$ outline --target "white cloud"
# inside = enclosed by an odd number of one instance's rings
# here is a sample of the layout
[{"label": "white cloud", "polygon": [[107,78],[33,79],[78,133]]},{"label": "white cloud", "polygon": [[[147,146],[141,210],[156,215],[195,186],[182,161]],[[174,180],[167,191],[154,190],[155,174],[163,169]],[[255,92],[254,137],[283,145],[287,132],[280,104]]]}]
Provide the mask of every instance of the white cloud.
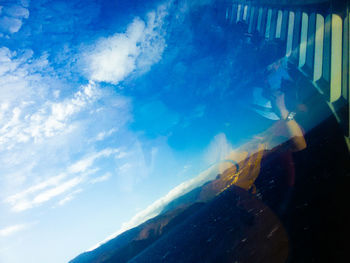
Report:
[{"label": "white cloud", "polygon": [[131,155],[125,152],[120,152],[119,154],[114,157],[117,159],[122,159],[128,156],[129,155]]},{"label": "white cloud", "polygon": [[77,189],[79,190],[76,190],[71,193],[70,193],[58,202],[58,205],[61,206],[62,206],[68,202],[72,201],[75,197],[77,194],[82,192],[82,189]]},{"label": "white cloud", "polygon": [[55,197],[64,193],[81,183],[83,181],[83,177],[79,176],[81,177],[76,177],[69,180],[53,188],[47,190],[39,194],[32,200],[32,204],[35,205],[43,203],[48,201],[54,197]]},{"label": "white cloud", "polygon": [[1,31],[6,34],[12,34],[18,32],[22,26],[23,22],[22,21],[23,19],[27,19],[29,17],[29,13],[28,9],[22,6],[16,4],[12,5],[0,6],[0,31]]},{"label": "white cloud", "polygon": [[33,58],[33,50],[12,51],[6,47],[0,47],[0,81],[1,91],[0,104],[5,103],[12,104],[14,103],[18,104],[26,102],[30,102],[34,100],[39,101],[46,95],[45,90],[50,89],[48,88],[53,85],[53,81],[46,77],[46,75],[52,73],[52,69],[49,67],[48,56],[49,55],[45,54],[38,58]]},{"label": "white cloud", "polygon": [[28,9],[25,8],[19,5],[12,5],[12,6],[5,8],[4,9],[4,13],[10,16],[20,18],[27,18],[29,17],[29,13]]},{"label": "white cloud", "polygon": [[94,178],[91,180],[90,181],[91,185],[92,184],[98,183],[106,181],[110,179],[112,175],[111,173],[106,173],[105,175]]},{"label": "white cloud", "polygon": [[137,44],[141,39],[145,26],[144,22],[138,19],[136,19],[128,28],[127,34],[118,34],[106,39],[100,40],[96,48],[96,52],[89,57],[90,68],[91,72],[91,79],[98,81],[106,81],[115,84],[122,80],[136,68],[135,61],[140,52],[140,50]]},{"label": "white cloud", "polygon": [[51,137],[63,131],[67,128],[67,123],[73,115],[77,114],[90,104],[91,104],[99,97],[95,84],[91,82],[87,85],[81,87],[81,89],[74,94],[71,98],[66,99],[62,102],[57,103],[47,102],[44,107],[40,109],[34,114],[30,116],[27,116],[29,123],[28,127],[24,130],[23,136],[27,136],[35,139],[36,140],[40,139],[43,137]]},{"label": "white cloud", "polygon": [[20,19],[6,16],[0,18],[0,30],[6,33],[8,33],[12,34],[18,32],[22,25],[22,21]]},{"label": "white cloud", "polygon": [[73,201],[74,195],[69,195],[65,197],[57,203],[59,204],[57,205],[62,206],[67,203],[71,201],[72,199]]},{"label": "white cloud", "polygon": [[76,173],[85,172],[93,163],[97,158],[103,157],[107,157],[113,154],[115,154],[119,152],[119,149],[106,149],[104,150],[93,154],[80,160],[72,165],[68,168],[69,173]]},{"label": "white cloud", "polygon": [[18,225],[14,225],[10,226],[0,229],[0,237],[7,237],[12,235],[27,228],[29,226],[25,224],[16,224]]},{"label": "white cloud", "polygon": [[[38,183],[20,192],[7,197],[4,201],[10,205],[13,212],[21,212],[36,207],[45,203],[56,197],[63,195],[77,186],[85,183],[89,175],[96,173],[99,169],[97,168],[91,169],[95,160],[99,158],[108,157],[112,155],[112,160],[119,153],[119,149],[110,149],[108,148],[96,153],[91,154],[88,156],[81,159],[70,166],[66,170],[66,172],[49,178]],[[74,194],[70,194],[59,202],[59,205],[62,205],[73,198],[73,196],[80,192],[75,191]],[[105,177],[95,178],[96,182],[108,179],[106,174]]]},{"label": "white cloud", "polygon": [[11,202],[12,204],[12,211],[17,212],[21,212],[32,208],[40,205],[48,201],[57,196],[61,195],[83,182],[84,178],[85,177],[81,176],[79,177],[75,177],[53,187],[38,193],[34,196],[26,196],[22,198],[15,201],[11,197],[4,201]]},{"label": "white cloud", "polygon": [[[106,149],[96,152],[93,137],[102,140],[116,132],[130,119],[130,101],[106,88],[102,90],[92,81],[77,88],[71,87],[61,87],[65,84],[56,79],[56,75],[48,60],[48,54],[43,54],[40,58],[35,58],[32,50],[13,51],[3,46],[0,50],[0,84],[1,88],[0,105],[0,145],[1,187],[0,198],[10,205],[12,211],[24,211],[38,206],[63,195],[86,182],[86,176],[97,172],[98,168],[93,162],[98,158],[110,158],[108,162],[115,162],[121,153],[115,149]],[[80,158],[75,164],[71,162]]]},{"label": "white cloud", "polygon": [[35,113],[30,114],[27,109],[31,108],[31,104],[23,104],[10,108],[8,103],[1,104],[0,111],[0,122],[2,126],[0,129],[0,144],[10,149],[15,145],[22,142],[27,142],[31,140],[37,141],[47,137],[51,137],[63,132],[69,132],[69,125],[72,117],[93,103],[99,96],[98,90],[93,83],[86,84],[88,85],[83,86],[74,94],[70,97],[60,102],[56,102],[48,101],[34,112]]},{"label": "white cloud", "polygon": [[55,176],[48,179],[35,185],[30,187],[24,191],[13,195],[9,197],[5,200],[5,202],[13,204],[15,204],[19,201],[18,200],[24,199],[27,196],[31,194],[39,191],[43,189],[47,188],[51,186],[58,185],[61,181],[67,177],[67,174],[61,174],[56,176]]},{"label": "white cloud", "polygon": [[137,70],[141,72],[148,70],[150,66],[159,61],[165,47],[164,31],[162,28],[163,20],[166,15],[166,7],[162,6],[155,12],[148,13],[147,23],[139,18],[135,18],[133,22],[128,27],[125,33],[118,33],[110,37],[100,39],[95,46],[91,48],[92,50],[86,53],[84,57],[87,64],[89,79],[97,81],[101,81],[116,84],[126,78],[128,75]]},{"label": "white cloud", "polygon": [[105,139],[107,137],[118,131],[118,129],[114,128],[111,129],[107,131],[100,132],[96,137],[97,142],[98,141],[101,141]]}]

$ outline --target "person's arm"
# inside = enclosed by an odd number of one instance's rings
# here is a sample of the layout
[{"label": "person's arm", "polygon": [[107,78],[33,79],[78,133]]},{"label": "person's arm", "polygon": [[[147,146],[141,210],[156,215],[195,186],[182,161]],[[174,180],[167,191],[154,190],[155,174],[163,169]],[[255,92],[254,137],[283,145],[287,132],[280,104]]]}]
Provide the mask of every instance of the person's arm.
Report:
[{"label": "person's arm", "polygon": [[293,150],[296,151],[300,151],[306,148],[306,142],[302,130],[298,124],[294,119],[290,120],[287,120],[288,116],[290,113],[286,107],[285,102],[285,97],[283,92],[279,91],[274,91],[273,96],[274,104],[276,108],[277,113],[279,114],[281,118],[284,122],[286,126],[288,134],[288,137],[291,139],[294,146]]}]

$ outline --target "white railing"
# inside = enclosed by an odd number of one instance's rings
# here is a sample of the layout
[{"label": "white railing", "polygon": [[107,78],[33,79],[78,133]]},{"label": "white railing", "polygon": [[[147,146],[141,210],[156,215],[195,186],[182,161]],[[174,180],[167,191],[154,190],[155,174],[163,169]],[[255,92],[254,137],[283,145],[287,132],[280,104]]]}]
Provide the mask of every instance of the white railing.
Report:
[{"label": "white railing", "polygon": [[349,46],[350,38],[349,30],[350,26],[349,11],[349,6],[344,5],[346,10],[335,12],[331,10],[327,13],[324,12],[310,11],[310,8],[303,10],[303,7],[291,7],[289,8],[285,5],[280,8],[276,7],[270,7],[266,5],[262,6],[251,4],[246,1],[235,1],[228,5],[226,11],[226,18],[228,22],[235,23],[242,21],[248,24],[248,34],[256,31],[267,39],[280,39],[286,42],[286,56],[288,60],[298,67],[301,72],[305,74],[314,85],[323,95],[344,130],[345,137],[349,140],[350,135],[349,102],[350,85],[349,78],[349,66],[350,50]]}]

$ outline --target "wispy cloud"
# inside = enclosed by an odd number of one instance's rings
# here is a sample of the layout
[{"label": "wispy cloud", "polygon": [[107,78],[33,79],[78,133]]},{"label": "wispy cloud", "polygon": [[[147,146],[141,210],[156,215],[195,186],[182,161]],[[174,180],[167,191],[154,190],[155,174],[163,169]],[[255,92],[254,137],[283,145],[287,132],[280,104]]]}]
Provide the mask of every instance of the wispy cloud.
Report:
[{"label": "wispy cloud", "polygon": [[[103,89],[93,81],[83,81],[88,84],[68,84],[58,78],[49,60],[49,53],[44,53],[38,57],[31,49],[19,50],[12,50],[6,47],[0,47],[0,84],[1,88],[0,105],[0,154],[1,178],[0,185],[2,189],[0,196],[10,206],[12,211],[20,212],[43,205],[54,198],[58,198],[86,182],[88,174],[97,172],[99,167],[92,167],[97,158],[108,158],[113,155],[109,161],[114,162],[121,153],[113,150],[103,149],[95,144],[107,139],[111,135],[118,132],[131,117],[129,100],[113,92],[108,88]],[[13,9],[11,14],[22,18],[27,17],[22,9]],[[1,16],[6,11],[2,7]]]},{"label": "wispy cloud", "polygon": [[[95,160],[99,158],[115,155],[119,153],[119,149],[105,149],[99,152],[94,153],[77,161],[67,168],[66,172],[49,178],[26,189],[20,192],[7,197],[4,201],[10,205],[13,212],[21,212],[36,207],[45,203],[56,197],[62,196],[63,195],[86,182],[89,175],[96,173],[99,169],[92,167]],[[69,194],[58,203],[62,205],[73,198],[73,196],[79,193],[81,191],[73,191],[74,194]]]},{"label": "wispy cloud", "polygon": [[[84,178],[83,176],[79,176],[59,183],[50,188],[46,189],[42,191],[36,191],[33,195],[29,195],[27,190],[26,194],[20,193],[14,196],[11,196],[5,200],[6,203],[10,203],[12,207],[12,211],[17,212],[21,212],[32,208],[40,205],[50,200],[55,197],[60,195],[66,192],[83,182]],[[14,198],[20,196],[22,198]]]},{"label": "wispy cloud", "polygon": [[3,32],[3,35],[10,34],[12,34],[18,32],[22,26],[22,23],[23,19],[27,19],[29,16],[29,10],[24,6],[28,6],[28,3],[24,3],[24,5],[12,3],[5,3],[5,5],[4,6],[0,6],[0,32]]},{"label": "wispy cloud", "polygon": [[45,91],[53,84],[45,75],[52,73],[47,57],[47,54],[43,54],[39,57],[34,57],[34,53],[31,49],[19,50],[21,51],[12,50],[6,47],[0,47],[0,84],[2,88],[2,95],[0,98],[0,103],[10,106],[14,103],[20,103],[25,101],[28,103],[32,102],[34,97],[37,100],[42,100],[44,95],[48,95]]},{"label": "wispy cloud", "polygon": [[94,178],[90,180],[90,183],[93,184],[107,181],[108,180],[112,177],[112,174],[110,173],[106,173],[105,175]]},{"label": "wispy cloud", "polygon": [[84,190],[80,189],[78,189],[70,193],[58,202],[58,205],[61,206],[62,206],[67,203],[74,199],[76,195],[82,192]]},{"label": "wispy cloud", "polygon": [[116,154],[120,152],[120,150],[118,149],[110,149],[108,148],[96,153],[90,155],[78,161],[69,167],[68,170],[69,173],[76,173],[85,172],[93,163],[96,159],[103,157],[107,157],[113,154]]},{"label": "wispy cloud", "polygon": [[166,6],[160,6],[157,10],[148,14],[146,22],[136,17],[133,22],[128,27],[125,33],[118,33],[109,37],[100,39],[95,46],[90,47],[84,56],[87,67],[87,73],[90,80],[108,82],[114,84],[118,83],[135,71],[143,72],[148,70],[152,65],[160,60],[164,49],[166,45],[164,37],[165,32],[162,27],[164,17],[167,15]]},{"label": "wispy cloud", "polygon": [[31,203],[31,204],[36,205],[46,202],[53,198],[66,192],[79,184],[83,181],[83,177],[82,176],[80,177],[75,177],[67,181],[66,181],[59,185],[53,188],[47,190],[35,196]]},{"label": "wispy cloud", "polygon": [[6,199],[6,202],[13,204],[17,203],[19,199],[20,200],[23,199],[27,196],[31,194],[39,191],[48,187],[58,185],[61,181],[67,177],[67,174],[61,174],[50,178],[47,180],[30,187],[27,189],[19,193],[12,195]]},{"label": "wispy cloud", "polygon": [[97,137],[96,135],[96,139],[97,141],[101,141],[103,140],[107,137],[112,135],[113,133],[117,132],[118,129],[114,128],[112,128],[112,129],[98,133]]},{"label": "wispy cloud", "polygon": [[3,105],[2,115],[7,117],[2,120],[3,125],[0,130],[0,145],[7,145],[8,148],[12,148],[14,143],[23,142],[27,142],[30,140],[40,140],[46,137],[51,137],[56,135],[61,132],[67,131],[68,122],[73,115],[76,114],[85,108],[88,104],[93,102],[98,97],[98,92],[93,83],[91,83],[85,86],[82,86],[80,90],[75,93],[72,97],[58,103],[49,101],[47,102],[33,114],[27,114],[26,109],[27,105],[20,105],[11,109]]},{"label": "wispy cloud", "polygon": [[29,226],[25,224],[16,224],[18,225],[14,225],[10,226],[0,229],[0,237],[7,237],[17,233],[27,228]]}]

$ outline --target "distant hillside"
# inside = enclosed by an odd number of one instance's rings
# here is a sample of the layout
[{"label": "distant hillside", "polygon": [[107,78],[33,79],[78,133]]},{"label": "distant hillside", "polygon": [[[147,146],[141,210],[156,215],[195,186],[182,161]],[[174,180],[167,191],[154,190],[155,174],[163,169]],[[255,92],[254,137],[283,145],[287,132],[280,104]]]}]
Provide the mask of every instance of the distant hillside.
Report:
[{"label": "distant hillside", "polygon": [[[72,263],[115,262],[162,262],[162,257],[167,257],[166,262],[197,262],[186,254],[196,250],[197,255],[190,254],[194,257],[204,256],[202,248],[207,246],[208,260],[219,256],[215,250],[229,249],[229,254],[219,253],[227,258],[219,262],[231,262],[233,254],[238,255],[235,249],[242,246],[240,240],[246,241],[250,234],[256,231],[265,231],[267,235],[272,235],[270,231],[278,233],[278,239],[283,239],[282,246],[286,246],[282,257],[285,258],[287,253],[287,239],[284,231],[277,218],[263,203],[242,189],[232,185],[237,166],[233,166],[213,180],[174,200],[165,207],[160,215],[144,223],[137,227],[125,232],[96,249],[82,254],[70,262]],[[239,164],[243,165],[247,160],[254,160],[263,153],[257,152]],[[178,256],[170,255],[169,244],[173,244],[173,252]],[[265,252],[266,248],[256,253],[271,253],[271,249]],[[274,223],[268,225],[269,220]],[[202,258],[199,262],[205,262]],[[269,218],[261,221],[264,217]],[[263,228],[258,230],[255,228]]]},{"label": "distant hillside", "polygon": [[135,256],[158,239],[162,234],[166,233],[179,223],[183,221],[187,216],[197,210],[203,205],[199,203],[185,209],[177,209],[151,219],[137,227],[127,231],[92,251],[83,253],[71,261],[71,263],[96,262],[126,262]]},{"label": "distant hillside", "polygon": [[[177,209],[154,218],[135,228],[124,233],[93,251],[84,253],[71,261],[71,263],[98,262],[209,262],[224,262],[252,262],[251,259],[255,258],[261,260],[253,262],[284,262],[288,254],[288,240],[284,229],[273,212],[260,201],[242,189],[233,186],[207,203],[196,203],[186,208]],[[255,233],[259,233],[258,238]]]},{"label": "distant hillside", "polygon": [[288,239],[285,230],[273,212],[260,201],[245,191],[237,187],[233,186],[203,206],[185,220],[175,226],[150,246],[128,262],[140,263],[145,262],[182,262],[186,263],[199,262],[244,262],[248,263],[255,262],[285,262],[288,256]]}]

